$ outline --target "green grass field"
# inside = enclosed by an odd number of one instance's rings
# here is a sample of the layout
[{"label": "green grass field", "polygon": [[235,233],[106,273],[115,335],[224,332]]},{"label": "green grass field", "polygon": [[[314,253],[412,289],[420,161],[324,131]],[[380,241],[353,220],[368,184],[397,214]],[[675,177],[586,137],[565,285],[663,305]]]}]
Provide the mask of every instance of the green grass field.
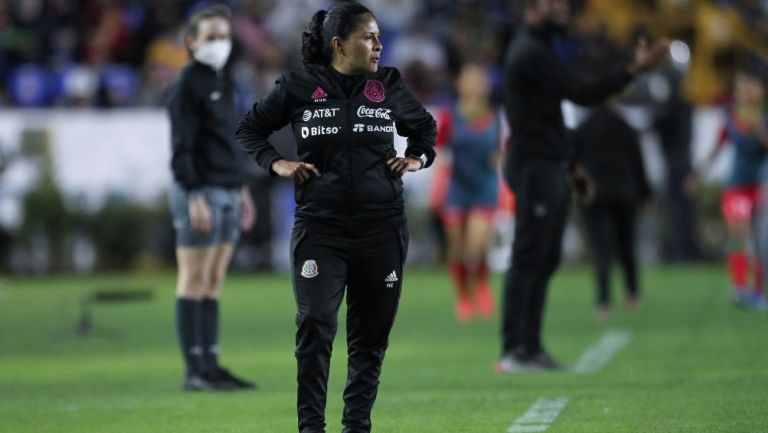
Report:
[{"label": "green grass field", "polygon": [[[588,375],[568,372],[497,375],[492,368],[498,354],[498,320],[460,324],[453,319],[452,289],[443,272],[411,271],[407,273],[400,311],[383,370],[382,383],[373,416],[375,433],[504,433],[538,398],[566,396],[570,402],[546,432],[559,433],[651,433],[768,432],[768,315],[737,309],[728,302],[724,270],[718,266],[654,268],[644,273],[645,300],[640,310],[630,314],[619,309],[611,323],[598,323],[593,317],[591,276],[585,268],[563,268],[553,282],[544,338],[557,359],[572,364],[609,329],[630,330],[633,339],[600,371]],[[183,393],[180,389],[182,370],[173,327],[173,274],[5,279],[0,290],[0,433],[54,432],[59,433],[195,433],[296,432],[293,343],[294,306],[288,277],[280,275],[233,275],[227,283],[222,310],[222,361],[227,367],[259,382],[259,391],[235,393]],[[93,310],[94,330],[87,338],[75,334],[81,298],[95,288],[151,287],[155,293],[150,301],[96,305]],[[342,318],[331,373],[327,414],[329,432],[340,432],[341,395],[345,376],[344,326]]]}]

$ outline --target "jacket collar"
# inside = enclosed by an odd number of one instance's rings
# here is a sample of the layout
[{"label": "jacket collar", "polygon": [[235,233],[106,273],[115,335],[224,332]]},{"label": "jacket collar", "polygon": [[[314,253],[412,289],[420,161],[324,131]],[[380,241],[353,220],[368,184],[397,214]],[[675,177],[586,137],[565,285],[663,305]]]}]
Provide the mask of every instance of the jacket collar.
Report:
[{"label": "jacket collar", "polygon": [[[337,74],[341,74],[336,71],[331,71],[331,66],[323,64],[309,64],[304,66],[306,72],[320,80],[323,84],[332,88],[344,97],[345,93],[339,78],[334,75]],[[359,91],[362,86],[368,79],[376,77],[379,72],[364,74],[356,78],[357,81],[352,92],[351,97],[354,97]]]}]

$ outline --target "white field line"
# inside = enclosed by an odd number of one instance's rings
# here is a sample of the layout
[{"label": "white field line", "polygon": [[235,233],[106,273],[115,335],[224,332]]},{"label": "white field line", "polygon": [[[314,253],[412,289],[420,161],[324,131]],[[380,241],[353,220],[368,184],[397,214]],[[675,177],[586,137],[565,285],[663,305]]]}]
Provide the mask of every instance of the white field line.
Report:
[{"label": "white field line", "polygon": [[575,373],[593,373],[599,371],[605,367],[618,352],[628,345],[632,338],[632,332],[625,330],[608,330],[597,343],[586,350],[572,367],[571,371]]},{"label": "white field line", "polygon": [[549,427],[557,418],[567,405],[570,397],[564,396],[559,397],[545,397],[538,400],[520,417],[507,429],[507,433],[519,433],[542,432],[546,431]]}]

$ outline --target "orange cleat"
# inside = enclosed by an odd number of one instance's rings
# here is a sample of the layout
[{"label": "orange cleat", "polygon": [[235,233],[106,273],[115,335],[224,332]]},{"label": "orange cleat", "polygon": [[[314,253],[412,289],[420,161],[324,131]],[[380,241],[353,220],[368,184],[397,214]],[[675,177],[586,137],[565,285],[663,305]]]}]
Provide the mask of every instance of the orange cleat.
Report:
[{"label": "orange cleat", "polygon": [[474,312],[472,302],[470,298],[466,297],[460,297],[456,304],[455,311],[456,317],[459,321],[463,322],[467,322],[471,321],[474,317]]},{"label": "orange cleat", "polygon": [[494,316],[496,307],[491,289],[487,285],[483,284],[477,286],[475,294],[475,308],[480,317],[488,320]]}]

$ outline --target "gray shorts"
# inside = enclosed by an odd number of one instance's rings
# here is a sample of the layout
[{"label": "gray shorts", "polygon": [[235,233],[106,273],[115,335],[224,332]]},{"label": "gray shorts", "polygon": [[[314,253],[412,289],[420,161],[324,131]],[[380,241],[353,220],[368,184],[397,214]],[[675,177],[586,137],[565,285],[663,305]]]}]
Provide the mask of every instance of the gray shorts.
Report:
[{"label": "gray shorts", "polygon": [[240,235],[240,216],[241,208],[239,188],[228,188],[208,186],[201,189],[211,209],[212,221],[212,228],[208,233],[192,230],[188,210],[186,191],[179,184],[172,184],[169,193],[169,204],[176,236],[176,247],[206,247],[226,243],[235,243]]}]

